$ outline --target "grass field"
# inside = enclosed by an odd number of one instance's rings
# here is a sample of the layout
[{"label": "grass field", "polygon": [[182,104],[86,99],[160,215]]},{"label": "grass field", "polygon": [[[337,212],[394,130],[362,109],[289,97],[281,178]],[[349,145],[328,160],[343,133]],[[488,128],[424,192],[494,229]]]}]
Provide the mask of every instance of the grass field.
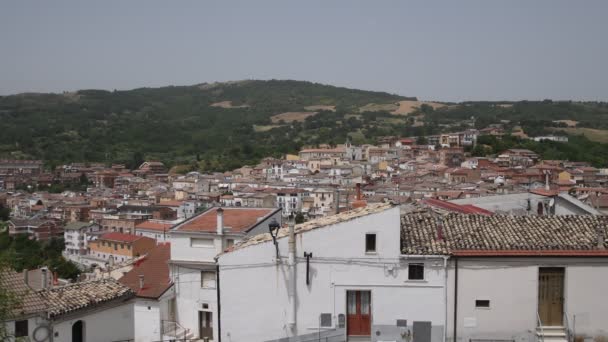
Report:
[{"label": "grass field", "polygon": [[296,121],[301,122],[305,121],[306,118],[318,114],[317,112],[287,112],[279,114],[278,114],[271,117],[271,121],[274,123],[278,123],[281,121],[288,123]]},{"label": "grass field", "polygon": [[555,131],[562,131],[567,133],[571,135],[584,135],[590,140],[603,143],[608,143],[608,130],[595,129],[589,128],[580,127],[574,128],[559,128],[551,127],[550,130]]},{"label": "grass field", "polygon": [[270,130],[274,128],[281,127],[281,125],[253,125],[253,128],[255,132],[265,132]]}]

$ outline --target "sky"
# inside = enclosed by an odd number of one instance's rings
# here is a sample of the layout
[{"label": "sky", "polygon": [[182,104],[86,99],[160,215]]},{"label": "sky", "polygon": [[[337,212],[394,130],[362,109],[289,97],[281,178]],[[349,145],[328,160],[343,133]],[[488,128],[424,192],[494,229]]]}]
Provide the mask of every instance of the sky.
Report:
[{"label": "sky", "polygon": [[608,19],[608,1],[515,0],[507,1],[388,1],[267,0],[224,1],[76,1],[55,0],[51,1],[3,0],[0,4],[0,95],[24,92],[58,92],[82,89],[126,89],[248,79],[295,79],[369,90],[375,90],[439,101],[548,99],[561,100],[608,100]]}]

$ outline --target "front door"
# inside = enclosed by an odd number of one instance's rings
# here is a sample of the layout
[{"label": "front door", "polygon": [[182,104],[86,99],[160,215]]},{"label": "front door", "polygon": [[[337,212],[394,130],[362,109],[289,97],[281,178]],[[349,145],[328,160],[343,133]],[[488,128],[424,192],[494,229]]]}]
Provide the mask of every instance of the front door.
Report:
[{"label": "front door", "polygon": [[539,297],[538,301],[539,305],[538,310],[542,326],[562,326],[563,324],[564,281],[565,268],[547,268],[539,268]]},{"label": "front door", "polygon": [[212,316],[212,312],[203,311],[199,311],[199,330],[200,334],[199,338],[202,339],[208,338],[210,340],[214,339],[213,338],[213,331]]},{"label": "front door", "polygon": [[371,295],[370,291],[347,291],[347,336],[371,336]]}]

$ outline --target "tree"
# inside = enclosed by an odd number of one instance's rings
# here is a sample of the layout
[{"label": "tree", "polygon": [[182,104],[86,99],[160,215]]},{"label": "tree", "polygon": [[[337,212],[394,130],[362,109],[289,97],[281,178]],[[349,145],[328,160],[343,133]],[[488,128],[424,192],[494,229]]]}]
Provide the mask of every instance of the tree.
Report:
[{"label": "tree", "polygon": [[8,221],[10,218],[10,209],[2,206],[1,204],[0,207],[0,221]]},{"label": "tree", "polygon": [[298,212],[297,213],[295,216],[295,223],[298,224],[303,223],[305,222],[305,218],[303,214],[304,213]]},{"label": "tree", "polygon": [[428,144],[428,141],[426,137],[424,136],[418,136],[416,140],[416,144],[419,145],[424,145]]}]

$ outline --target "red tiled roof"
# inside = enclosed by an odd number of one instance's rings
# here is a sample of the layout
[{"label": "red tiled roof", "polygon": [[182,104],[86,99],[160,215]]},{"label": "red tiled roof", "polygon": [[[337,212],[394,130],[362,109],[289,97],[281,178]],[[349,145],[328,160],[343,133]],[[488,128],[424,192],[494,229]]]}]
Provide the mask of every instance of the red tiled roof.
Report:
[{"label": "red tiled roof", "polygon": [[530,193],[539,195],[544,196],[555,196],[559,194],[559,190],[555,189],[546,190],[546,189],[539,188],[537,189],[530,190]]},{"label": "red tiled roof", "polygon": [[104,234],[98,238],[101,240],[107,240],[121,242],[126,242],[128,243],[136,241],[140,239],[149,239],[149,238],[141,236],[134,235],[121,233],[117,232],[112,232]]},{"label": "red tiled roof", "polygon": [[169,223],[165,223],[156,221],[148,220],[134,226],[137,229],[142,229],[160,231],[164,231],[172,227],[175,224]]},{"label": "red tiled roof", "polygon": [[489,216],[493,215],[493,212],[477,207],[473,205],[461,205],[436,199],[424,199],[423,202],[436,207],[450,211],[455,212],[467,214],[477,214]]},{"label": "red tiled roof", "polygon": [[508,256],[541,256],[545,257],[552,256],[554,257],[585,256],[591,257],[596,256],[608,256],[608,250],[455,250],[451,253],[455,256],[464,257],[487,256],[499,256],[503,257]]},{"label": "red tiled roof", "polygon": [[[134,265],[133,269],[120,278],[119,282],[129,287],[135,292],[138,297],[153,298],[159,298],[165,291],[171,287],[172,283],[169,274],[169,269],[168,262],[170,258],[170,243],[165,243],[157,246],[149,252],[144,258]],[[140,275],[144,276],[144,283],[142,288],[140,288]]]},{"label": "red tiled roof", "polygon": [[[278,210],[273,208],[222,208],[224,211],[224,227],[231,228],[232,232],[244,232],[256,224],[258,220]],[[217,227],[217,208],[213,208],[202,213],[181,225],[177,226],[176,230],[183,231],[215,232]]]}]

